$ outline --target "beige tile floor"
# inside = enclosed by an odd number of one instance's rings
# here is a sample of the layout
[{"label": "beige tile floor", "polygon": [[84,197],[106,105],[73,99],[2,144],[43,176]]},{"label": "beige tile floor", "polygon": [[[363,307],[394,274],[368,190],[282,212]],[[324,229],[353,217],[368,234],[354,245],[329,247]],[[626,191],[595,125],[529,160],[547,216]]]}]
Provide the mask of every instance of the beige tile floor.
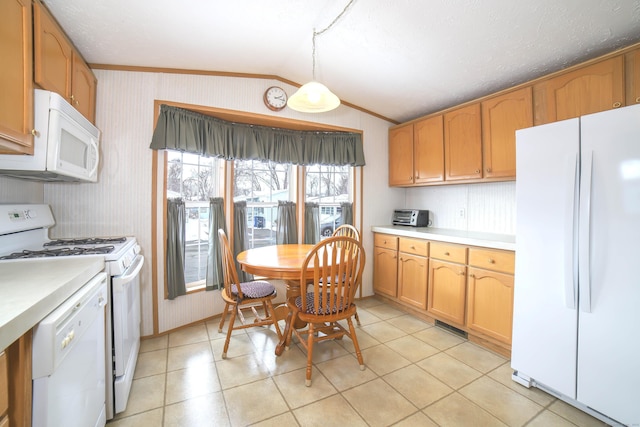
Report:
[{"label": "beige tile floor", "polygon": [[226,361],[221,359],[225,333],[217,333],[218,321],[205,322],[161,337],[143,341],[137,365],[127,410],[108,423],[108,427],[157,426],[383,426],[604,426],[600,421],[537,389],[527,389],[513,382],[508,360],[438,327],[429,324],[374,298],[357,302],[361,325],[356,330],[366,366],[364,371],[359,370],[352,343],[348,338],[338,341],[326,341],[315,346],[312,387],[305,387],[306,356],[298,345],[294,345],[280,357],[273,355],[277,337],[273,328],[251,328],[234,333]]}]

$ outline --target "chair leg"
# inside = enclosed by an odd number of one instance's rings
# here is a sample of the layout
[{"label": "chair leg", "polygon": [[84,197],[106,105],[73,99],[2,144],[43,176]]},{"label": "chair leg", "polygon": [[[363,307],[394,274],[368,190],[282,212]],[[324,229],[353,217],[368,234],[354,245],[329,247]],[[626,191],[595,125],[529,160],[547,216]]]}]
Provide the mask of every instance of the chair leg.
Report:
[{"label": "chair leg", "polygon": [[271,301],[269,300],[265,302],[265,317],[269,318],[273,320],[273,323],[277,333],[279,340],[283,340],[283,336],[277,320],[275,316],[275,311]]},{"label": "chair leg", "polygon": [[222,359],[226,359],[231,336],[233,330],[233,326],[235,321],[237,312],[238,312],[239,308],[237,305],[233,305],[227,333],[224,346],[222,355]]},{"label": "chair leg", "polygon": [[315,335],[314,337],[314,324],[310,322],[308,327],[307,346],[307,358],[306,375],[305,386],[307,387],[311,386],[312,366],[313,347]]},{"label": "chair leg", "polygon": [[355,316],[354,316],[358,326],[362,326],[361,325],[357,311],[356,310]]},{"label": "chair leg", "polygon": [[360,370],[365,370],[365,366],[364,364],[362,355],[358,342],[355,329],[352,321],[350,317],[347,320],[350,332],[351,338],[353,342],[356,353],[357,359],[360,366]]},{"label": "chair leg", "polygon": [[225,303],[225,307],[222,313],[221,320],[219,326],[218,332],[220,333],[222,332],[225,321],[225,319],[227,315],[229,307],[229,303]]}]

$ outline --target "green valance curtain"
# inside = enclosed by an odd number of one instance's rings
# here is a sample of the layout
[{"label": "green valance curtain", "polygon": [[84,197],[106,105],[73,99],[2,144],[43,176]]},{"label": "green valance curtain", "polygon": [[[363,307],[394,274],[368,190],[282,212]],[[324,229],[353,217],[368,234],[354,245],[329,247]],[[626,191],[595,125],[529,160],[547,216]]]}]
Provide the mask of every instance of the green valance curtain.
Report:
[{"label": "green valance curtain", "polygon": [[299,131],[240,123],[230,122],[192,111],[162,104],[150,147],[155,150],[172,149],[212,157],[220,157],[230,160],[269,160],[280,163],[288,163],[300,165],[310,165],[315,164],[364,166],[365,162],[361,134],[350,132]]}]

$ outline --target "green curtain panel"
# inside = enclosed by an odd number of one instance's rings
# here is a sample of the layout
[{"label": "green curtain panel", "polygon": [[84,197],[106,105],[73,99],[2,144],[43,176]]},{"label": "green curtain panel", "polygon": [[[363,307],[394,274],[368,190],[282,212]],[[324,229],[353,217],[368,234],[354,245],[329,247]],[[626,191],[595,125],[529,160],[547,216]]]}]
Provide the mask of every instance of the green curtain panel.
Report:
[{"label": "green curtain panel", "polygon": [[300,131],[230,122],[192,111],[162,104],[156,127],[154,131],[150,148],[156,150],[170,149],[230,160],[269,160],[280,163],[288,163],[300,165],[311,165],[315,164],[365,166],[365,161],[361,134],[349,132]]},{"label": "green curtain panel", "polygon": [[296,213],[296,206],[295,202],[287,201],[278,201],[277,219],[276,242],[278,244],[293,244],[298,243]]},{"label": "green curtain panel", "polygon": [[167,243],[166,260],[168,299],[172,300],[178,296],[186,294],[186,290],[184,270],[185,250],[185,237],[186,213],[184,201],[180,198],[167,200]]},{"label": "green curtain panel", "polygon": [[317,244],[320,240],[320,222],[319,203],[305,203],[305,207],[304,238],[304,244]]},{"label": "green curtain panel", "polygon": [[237,261],[237,255],[241,252],[247,249],[247,243],[248,239],[247,230],[247,205],[246,201],[234,202],[234,225],[233,246],[233,250],[237,273],[238,273],[238,278],[240,282],[247,282],[253,280],[253,275],[250,274],[241,269],[240,265]]},{"label": "green curtain panel", "polygon": [[223,276],[221,252],[220,244],[218,236],[218,229],[222,228],[226,233],[225,218],[224,213],[223,198],[219,197],[215,198],[210,198],[209,209],[208,252],[206,276],[206,291],[219,289],[223,286],[224,280]]},{"label": "green curtain panel", "polygon": [[341,205],[341,224],[345,224],[354,225],[353,218],[353,204],[350,202],[342,202]]}]

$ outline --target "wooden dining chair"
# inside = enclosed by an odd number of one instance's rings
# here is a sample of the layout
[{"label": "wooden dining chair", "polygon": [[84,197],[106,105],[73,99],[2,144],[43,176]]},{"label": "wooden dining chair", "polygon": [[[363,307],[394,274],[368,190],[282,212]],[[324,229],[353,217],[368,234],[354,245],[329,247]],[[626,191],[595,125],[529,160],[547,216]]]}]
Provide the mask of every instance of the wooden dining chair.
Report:
[{"label": "wooden dining chair", "polygon": [[[219,334],[222,331],[227,314],[231,313],[223,351],[222,358],[226,359],[232,331],[253,327],[274,325],[279,341],[283,338],[280,328],[274,314],[272,300],[278,295],[274,285],[267,281],[258,280],[240,283],[238,277],[233,255],[230,249],[228,239],[223,229],[219,229],[218,234],[220,243],[224,282],[224,286],[220,291],[225,304],[218,330]],[[250,309],[254,316],[254,321],[246,324],[242,309]],[[264,311],[264,317],[258,314],[256,307],[261,305]],[[240,325],[236,325],[236,316],[241,319]]]},{"label": "wooden dining chair", "polygon": [[[352,225],[348,224],[344,224],[336,228],[332,235],[335,236],[345,236],[350,237],[357,240],[361,242],[360,234],[358,230]],[[361,326],[360,320],[357,311],[354,316],[354,317],[358,326]],[[358,284],[359,289],[360,284]]]},{"label": "wooden dining chair", "polygon": [[[294,323],[297,319],[308,324],[304,329],[287,328],[288,332],[285,343],[285,348],[289,347],[294,332],[307,352],[306,386],[311,386],[312,360],[314,344],[323,341],[347,336],[352,340],[361,371],[365,368],[356,333],[351,317],[357,312],[353,297],[360,282],[365,263],[365,254],[362,245],[358,240],[345,236],[334,236],[323,240],[311,250],[302,265],[300,279],[302,283],[312,277],[309,288],[298,297],[289,299],[287,305],[293,314],[287,320]],[[346,319],[348,329],[338,322]]]}]

